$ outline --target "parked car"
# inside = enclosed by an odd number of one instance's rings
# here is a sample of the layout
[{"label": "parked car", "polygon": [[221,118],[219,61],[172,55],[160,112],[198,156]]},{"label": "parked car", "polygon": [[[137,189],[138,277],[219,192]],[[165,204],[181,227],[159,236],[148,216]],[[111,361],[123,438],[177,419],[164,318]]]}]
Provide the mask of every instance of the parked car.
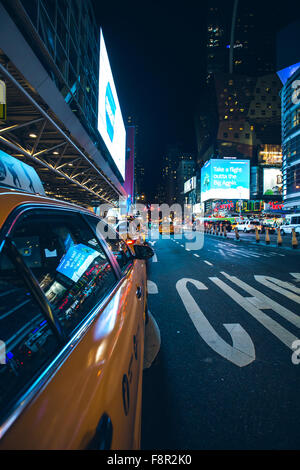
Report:
[{"label": "parked car", "polygon": [[246,233],[254,232],[255,230],[255,225],[252,221],[248,220],[244,221],[242,221],[237,224],[236,226],[238,231],[242,231]]},{"label": "parked car", "polygon": [[294,229],[297,236],[298,235],[300,234],[300,214],[295,214],[293,215],[288,215],[286,218],[286,222],[282,225],[280,227],[280,231],[282,235],[288,234],[292,233],[292,229]]}]

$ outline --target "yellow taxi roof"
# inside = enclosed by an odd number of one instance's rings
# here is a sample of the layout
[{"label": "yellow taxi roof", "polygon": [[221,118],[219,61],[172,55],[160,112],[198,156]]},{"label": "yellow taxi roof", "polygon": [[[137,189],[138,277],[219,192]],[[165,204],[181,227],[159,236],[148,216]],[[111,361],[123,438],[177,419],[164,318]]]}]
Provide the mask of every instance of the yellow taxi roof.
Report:
[{"label": "yellow taxi roof", "polygon": [[53,206],[77,209],[88,213],[92,213],[87,209],[67,202],[54,199],[29,193],[23,192],[18,191],[10,188],[0,188],[0,228],[2,227],[5,221],[11,212],[16,208],[21,205],[28,204],[50,204]]}]

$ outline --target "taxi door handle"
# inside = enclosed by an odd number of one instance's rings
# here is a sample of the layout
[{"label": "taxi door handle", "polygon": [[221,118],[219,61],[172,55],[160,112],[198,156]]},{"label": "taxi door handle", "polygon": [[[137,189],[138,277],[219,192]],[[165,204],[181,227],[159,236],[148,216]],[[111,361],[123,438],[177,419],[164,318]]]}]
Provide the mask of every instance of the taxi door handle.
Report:
[{"label": "taxi door handle", "polygon": [[139,300],[142,296],[142,288],[139,286],[138,286],[136,291],[136,295]]},{"label": "taxi door handle", "polygon": [[90,442],[87,448],[89,450],[110,450],[112,441],[113,432],[113,428],[111,420],[108,415],[104,413],[101,418],[96,429],[95,435]]}]

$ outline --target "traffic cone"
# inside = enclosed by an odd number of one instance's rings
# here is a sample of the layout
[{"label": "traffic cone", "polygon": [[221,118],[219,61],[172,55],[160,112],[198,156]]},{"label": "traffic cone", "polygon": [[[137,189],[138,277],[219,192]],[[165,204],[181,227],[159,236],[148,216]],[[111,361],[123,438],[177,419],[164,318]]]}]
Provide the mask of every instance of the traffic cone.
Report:
[{"label": "traffic cone", "polygon": [[270,244],[270,243],[269,228],[266,228],[266,235],[265,240],[266,244]]},{"label": "traffic cone", "polygon": [[240,240],[240,239],[237,227],[235,227],[235,230],[236,240]]},{"label": "traffic cone", "polygon": [[255,229],[256,235],[256,243],[259,243],[260,239],[259,234],[257,226]]},{"label": "traffic cone", "polygon": [[220,236],[223,236],[223,224],[221,224],[220,227]]},{"label": "traffic cone", "polygon": [[277,245],[280,246],[282,245],[282,237],[280,232],[280,228],[277,228]]},{"label": "traffic cone", "polygon": [[295,230],[293,227],[292,232],[292,246],[295,250],[298,246],[298,242]]}]

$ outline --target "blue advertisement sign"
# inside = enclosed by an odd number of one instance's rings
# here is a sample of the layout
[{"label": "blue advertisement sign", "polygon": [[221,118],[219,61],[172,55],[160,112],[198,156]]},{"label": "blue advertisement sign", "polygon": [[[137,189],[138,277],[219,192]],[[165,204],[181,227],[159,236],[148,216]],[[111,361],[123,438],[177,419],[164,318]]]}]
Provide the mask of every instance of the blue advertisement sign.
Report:
[{"label": "blue advertisement sign", "polygon": [[249,160],[210,159],[203,167],[201,171],[201,203],[211,199],[223,200],[224,199],[250,199],[250,164]]},{"label": "blue advertisement sign", "polygon": [[105,102],[106,118],[107,132],[109,136],[111,141],[113,141],[114,133],[115,115],[116,109],[116,107],[109,81],[107,84],[106,91]]},{"label": "blue advertisement sign", "polygon": [[78,244],[70,247],[57,268],[57,271],[63,274],[70,279],[76,283],[88,268],[94,259],[99,256],[99,253],[95,250],[83,244]]}]

